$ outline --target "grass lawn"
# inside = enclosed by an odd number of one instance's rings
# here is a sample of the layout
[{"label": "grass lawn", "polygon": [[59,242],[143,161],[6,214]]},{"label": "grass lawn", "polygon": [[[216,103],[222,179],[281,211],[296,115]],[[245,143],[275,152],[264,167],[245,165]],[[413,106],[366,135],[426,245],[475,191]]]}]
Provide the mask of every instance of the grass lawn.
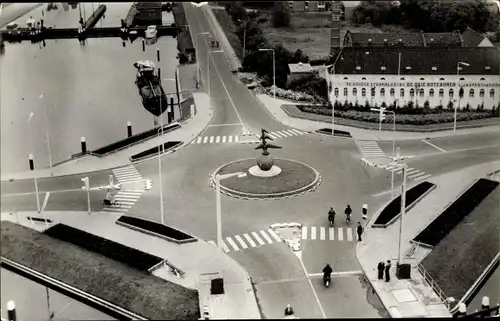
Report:
[{"label": "grass lawn", "polygon": [[243,50],[242,45],[236,33],[237,28],[233,22],[231,18],[224,9],[213,9],[212,11],[217,20],[225,34],[227,38],[229,43],[234,50],[236,55],[241,63],[243,60]]},{"label": "grass lawn", "polygon": [[[220,183],[225,187],[236,191],[254,194],[270,194],[288,192],[299,189],[313,183],[316,178],[316,173],[310,168],[300,163],[285,160],[275,159],[274,164],[282,169],[281,174],[274,177],[266,178],[257,177],[249,174],[244,178],[240,178],[234,177],[226,179]],[[229,164],[220,169],[219,174],[238,172],[246,172],[251,167],[258,164],[255,159],[248,159]]]},{"label": "grass lawn", "polygon": [[54,239],[49,236],[31,229],[9,222],[3,221],[1,225],[1,256],[11,260],[98,297],[152,320],[197,320],[200,316],[199,311],[198,292],[194,291],[126,266],[101,255],[87,251],[77,246]]},{"label": "grass lawn", "polygon": [[497,187],[441,241],[434,247],[432,251],[421,263],[448,297],[453,296],[458,302],[500,250],[500,242],[499,232],[500,224],[498,218],[498,211],[500,199],[499,187]]}]

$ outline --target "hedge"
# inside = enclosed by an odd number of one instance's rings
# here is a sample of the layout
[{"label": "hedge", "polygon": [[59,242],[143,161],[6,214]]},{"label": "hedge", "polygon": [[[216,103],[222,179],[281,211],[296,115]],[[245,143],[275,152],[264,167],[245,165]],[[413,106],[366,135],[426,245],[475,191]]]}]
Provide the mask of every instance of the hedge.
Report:
[{"label": "hedge", "polygon": [[165,225],[135,217],[122,215],[117,221],[123,223],[146,230],[176,240],[180,241],[184,241],[194,239],[194,237],[175,229]]}]

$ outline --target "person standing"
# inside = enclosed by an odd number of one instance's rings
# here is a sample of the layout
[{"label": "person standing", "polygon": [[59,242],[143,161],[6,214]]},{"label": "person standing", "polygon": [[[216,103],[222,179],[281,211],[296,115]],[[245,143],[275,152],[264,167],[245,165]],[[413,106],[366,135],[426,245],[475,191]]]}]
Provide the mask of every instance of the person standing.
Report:
[{"label": "person standing", "polygon": [[357,229],[358,241],[362,241],[361,234],[362,236],[363,231],[363,227],[362,227],[360,222],[358,222]]},{"label": "person standing", "polygon": [[383,280],[384,269],[385,267],[384,262],[380,261],[382,262],[379,262],[377,267],[378,271],[378,278],[379,280]]},{"label": "person standing", "polygon": [[388,282],[390,281],[390,275],[391,261],[389,260],[387,260],[387,263],[385,265],[385,281]]},{"label": "person standing", "polygon": [[289,303],[286,307],[284,312],[285,318],[294,318],[294,313],[293,309]]}]

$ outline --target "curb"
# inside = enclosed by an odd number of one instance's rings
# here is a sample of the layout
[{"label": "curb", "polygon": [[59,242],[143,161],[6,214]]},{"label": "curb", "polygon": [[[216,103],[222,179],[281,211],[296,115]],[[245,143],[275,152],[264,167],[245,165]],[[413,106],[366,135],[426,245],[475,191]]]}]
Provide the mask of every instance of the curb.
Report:
[{"label": "curb", "polygon": [[297,238],[297,242],[291,242],[288,240],[282,237],[280,233],[275,229],[278,228],[299,228],[299,234],[302,230],[302,224],[300,223],[293,222],[291,223],[277,223],[270,225],[271,228],[282,240],[285,243],[291,248],[293,252],[297,252],[301,250],[301,238],[299,235]]},{"label": "curb", "polygon": [[[322,177],[314,168],[307,165],[301,162],[293,161],[310,168],[314,171],[316,175],[316,179],[311,183],[301,188],[289,192],[270,194],[256,194],[240,192],[232,190],[221,185],[221,193],[234,198],[246,200],[275,200],[286,199],[294,197],[305,194],[309,192],[315,191],[322,181]],[[209,175],[209,185],[211,188],[215,188],[215,174],[223,167],[229,164],[254,158],[246,158],[244,159],[240,159],[223,165],[216,169],[216,171]],[[275,158],[281,160],[285,160],[287,159]]]}]

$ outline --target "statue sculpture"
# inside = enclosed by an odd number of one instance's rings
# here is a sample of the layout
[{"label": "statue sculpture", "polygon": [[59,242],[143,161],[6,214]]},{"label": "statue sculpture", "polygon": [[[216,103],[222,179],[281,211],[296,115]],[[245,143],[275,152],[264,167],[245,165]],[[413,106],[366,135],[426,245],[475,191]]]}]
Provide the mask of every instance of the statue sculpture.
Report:
[{"label": "statue sculpture", "polygon": [[270,155],[268,151],[268,149],[281,149],[282,147],[273,144],[269,144],[266,140],[273,140],[268,134],[270,133],[263,128],[261,130],[261,138],[260,136],[261,143],[254,149],[262,149],[262,153],[261,155],[257,160],[257,164],[262,171],[268,171],[272,168],[274,164],[274,160],[273,159]]}]

